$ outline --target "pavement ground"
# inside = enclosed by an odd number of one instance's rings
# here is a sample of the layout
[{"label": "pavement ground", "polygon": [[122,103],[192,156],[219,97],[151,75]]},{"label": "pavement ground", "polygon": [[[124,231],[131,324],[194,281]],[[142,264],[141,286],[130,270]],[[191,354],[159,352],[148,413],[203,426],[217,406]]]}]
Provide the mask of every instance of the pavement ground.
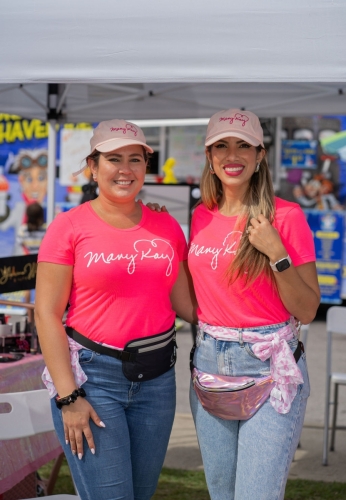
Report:
[{"label": "pavement ground", "polygon": [[[335,451],[329,453],[329,466],[322,466],[323,431],[326,377],[326,321],[315,321],[310,325],[306,345],[306,350],[311,388],[311,393],[308,403],[300,444],[291,467],[289,478],[328,481],[346,482],[346,390],[346,386],[339,386],[338,424],[345,428],[336,432],[336,438]],[[190,381],[189,362],[189,354],[192,344],[192,337],[189,325],[185,324],[177,333],[178,351],[178,359],[176,367],[177,387],[177,411],[164,466],[170,468],[204,470],[189,405],[189,385]],[[333,347],[333,371],[346,372],[346,336],[336,337]]]}]

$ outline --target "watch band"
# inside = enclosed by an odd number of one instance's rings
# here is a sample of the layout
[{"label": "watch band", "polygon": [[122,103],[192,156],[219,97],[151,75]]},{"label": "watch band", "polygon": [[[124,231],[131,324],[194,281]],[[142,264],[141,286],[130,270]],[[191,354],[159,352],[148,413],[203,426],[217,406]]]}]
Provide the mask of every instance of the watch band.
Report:
[{"label": "watch band", "polygon": [[269,261],[271,269],[275,272],[281,272],[287,269],[291,266],[292,262],[292,261],[289,255],[287,255],[287,256],[277,261],[273,264],[270,262]]}]

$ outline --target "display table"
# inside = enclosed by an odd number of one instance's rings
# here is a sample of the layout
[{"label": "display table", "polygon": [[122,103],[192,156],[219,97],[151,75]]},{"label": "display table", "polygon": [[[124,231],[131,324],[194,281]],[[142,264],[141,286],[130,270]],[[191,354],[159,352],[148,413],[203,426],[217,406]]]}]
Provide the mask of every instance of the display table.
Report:
[{"label": "display table", "polygon": [[[22,439],[4,441],[0,441],[0,499],[1,494],[9,490],[23,479],[33,473],[40,467],[51,460],[56,458],[62,453],[62,449],[54,431]],[[26,355],[22,360],[10,363],[0,363],[0,393],[17,392],[44,388],[41,377],[44,366],[44,362],[41,355]]]}]

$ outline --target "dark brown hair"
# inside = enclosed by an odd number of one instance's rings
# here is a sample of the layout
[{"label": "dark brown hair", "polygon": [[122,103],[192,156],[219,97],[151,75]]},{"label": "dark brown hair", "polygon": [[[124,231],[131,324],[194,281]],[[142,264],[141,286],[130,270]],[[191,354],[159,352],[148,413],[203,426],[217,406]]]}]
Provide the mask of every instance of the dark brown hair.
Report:
[{"label": "dark brown hair", "polygon": [[37,230],[43,225],[44,221],[44,211],[42,207],[39,203],[35,202],[30,204],[29,204],[26,210],[27,221],[27,225],[29,232]]}]

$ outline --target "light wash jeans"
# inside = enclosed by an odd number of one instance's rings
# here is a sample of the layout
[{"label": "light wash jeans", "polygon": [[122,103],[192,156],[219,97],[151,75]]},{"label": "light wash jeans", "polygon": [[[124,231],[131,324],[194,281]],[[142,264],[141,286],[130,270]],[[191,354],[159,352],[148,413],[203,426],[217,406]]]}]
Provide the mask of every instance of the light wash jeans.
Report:
[{"label": "light wash jeans", "polygon": [[[192,387],[190,389],[190,402],[202,456],[209,493],[212,500],[283,500],[289,468],[299,441],[304,419],[307,400],[310,390],[305,354],[303,353],[298,363],[305,382],[299,386],[289,413],[280,415],[272,407],[268,399],[253,417],[245,421],[222,420],[210,414],[203,409]],[[238,342],[216,340],[206,333],[200,332],[197,337],[194,365],[199,369],[206,372],[234,376],[246,375],[256,377],[270,373],[270,360],[263,362],[255,356],[249,343],[244,343],[242,348]],[[273,332],[286,324],[282,324],[250,329],[264,334]],[[297,346],[297,338],[288,342],[293,352]]]},{"label": "light wash jeans", "polygon": [[80,363],[88,378],[87,382],[83,385],[87,395],[87,399],[94,408],[106,427],[100,428],[90,421],[96,448],[96,454],[92,455],[84,438],[84,454],[82,460],[72,455],[70,446],[65,444],[61,412],[52,400],[52,410],[56,431],[67,458],[81,500],[149,500],[155,491],[167,448],[174,417],[176,401],[175,372],[174,368],[162,375],[150,381],[132,383],[123,375],[121,361],[105,355],[101,355],[83,348],[79,353]]}]

